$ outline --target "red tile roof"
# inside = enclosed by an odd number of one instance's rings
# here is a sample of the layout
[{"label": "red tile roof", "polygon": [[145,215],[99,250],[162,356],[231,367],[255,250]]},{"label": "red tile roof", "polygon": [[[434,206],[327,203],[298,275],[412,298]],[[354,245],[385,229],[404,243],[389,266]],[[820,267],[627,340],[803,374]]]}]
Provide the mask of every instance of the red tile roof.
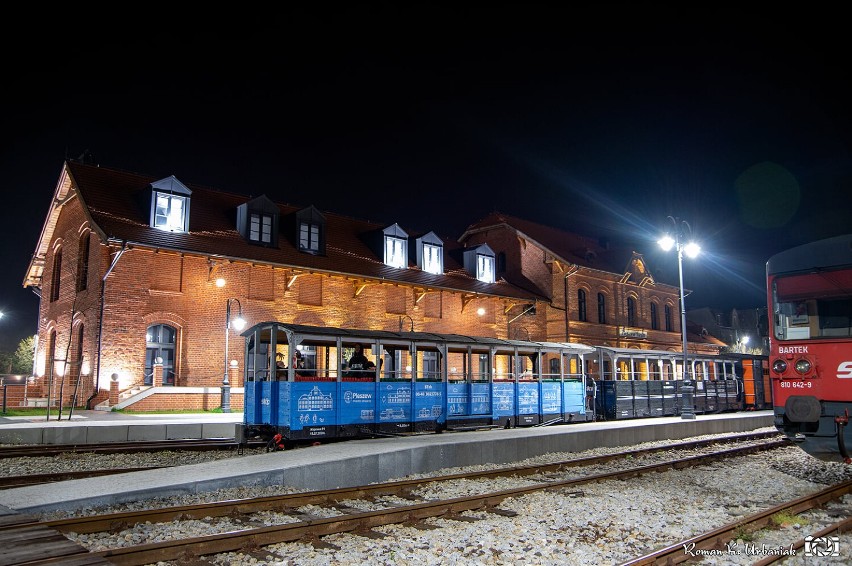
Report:
[{"label": "red tile roof", "polygon": [[588,237],[547,226],[499,212],[495,212],[470,225],[460,239],[462,242],[469,236],[475,233],[492,229],[497,226],[507,226],[543,247],[565,262],[617,274],[625,273],[634,254],[633,250]]},{"label": "red tile roof", "polygon": [[[396,281],[413,286],[527,300],[545,299],[540,295],[503,281],[490,284],[481,282],[468,274],[453,256],[458,243],[444,240],[444,275],[433,275],[414,267],[399,269],[386,266],[366,242],[364,236],[393,224],[378,224],[322,211],[326,218],[326,255],[320,256],[300,252],[285,234],[281,234],[277,248],[252,245],[236,229],[236,207],[254,198],[185,183],[191,191],[189,233],[166,232],[149,226],[150,202],[145,197],[147,187],[161,178],[70,161],[65,164],[96,226],[108,239],[147,247],[173,250],[212,257],[220,257],[312,271],[337,273],[352,277]],[[305,208],[279,204],[281,217]],[[414,263],[414,250],[410,249],[410,263]]]}]

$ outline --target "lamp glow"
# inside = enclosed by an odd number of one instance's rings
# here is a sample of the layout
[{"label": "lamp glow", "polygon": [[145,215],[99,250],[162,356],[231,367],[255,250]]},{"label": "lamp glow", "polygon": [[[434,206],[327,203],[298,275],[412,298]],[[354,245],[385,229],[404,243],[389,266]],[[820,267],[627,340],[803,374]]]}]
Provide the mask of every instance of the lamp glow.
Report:
[{"label": "lamp glow", "polygon": [[692,234],[691,226],[684,220],[668,216],[671,226],[670,232],[663,236],[658,243],[664,251],[670,251],[674,245],[677,250],[679,279],[679,285],[681,316],[681,325],[683,360],[683,400],[681,412],[681,419],[696,419],[693,404],[693,393],[694,389],[689,379],[689,364],[688,359],[685,296],[683,280],[683,269],[682,262],[684,251],[690,259],[696,257],[700,252],[700,246],[691,240]]}]

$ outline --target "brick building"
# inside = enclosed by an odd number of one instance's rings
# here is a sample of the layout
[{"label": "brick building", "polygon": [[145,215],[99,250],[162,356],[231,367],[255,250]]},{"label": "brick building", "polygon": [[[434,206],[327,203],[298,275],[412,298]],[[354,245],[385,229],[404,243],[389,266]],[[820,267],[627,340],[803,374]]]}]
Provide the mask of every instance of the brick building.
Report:
[{"label": "brick building", "polygon": [[[251,324],[272,320],[303,324],[390,330],[415,330],[522,339],[579,342],[590,344],[680,351],[678,288],[654,282],[640,253],[611,248],[591,239],[497,213],[471,225],[457,241],[398,225],[391,217],[382,225],[320,211],[314,207],[275,203],[264,195],[248,197],[183,183],[174,176],[161,179],[73,161],[65,161],[24,284],[40,292],[36,376],[29,395],[92,407],[131,406],[138,410],[218,407],[226,361],[237,364],[230,372],[233,408],[241,408],[243,341],[237,331],[226,329],[227,312],[233,309]],[[716,352],[719,344],[710,337],[690,335],[690,350]]]}]

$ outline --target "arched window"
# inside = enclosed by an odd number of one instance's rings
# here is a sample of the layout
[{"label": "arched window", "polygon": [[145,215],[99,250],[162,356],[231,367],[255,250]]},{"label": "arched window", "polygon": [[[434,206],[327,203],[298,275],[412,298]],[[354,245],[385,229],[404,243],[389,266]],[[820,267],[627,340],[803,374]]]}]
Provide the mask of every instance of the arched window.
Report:
[{"label": "arched window", "polygon": [[146,333],[146,360],[144,381],[146,385],[153,385],[153,366],[157,358],[162,358],[163,374],[162,386],[175,386],[175,349],[177,331],[174,327],[163,324],[149,326]]},{"label": "arched window", "polygon": [[87,229],[80,238],[78,252],[77,279],[76,284],[78,293],[79,292],[87,289],[88,272],[89,264],[90,242],[90,233]]},{"label": "arched window", "polygon": [[598,293],[597,297],[598,301],[598,315],[599,323],[606,324],[606,296],[602,293]]},{"label": "arched window", "polygon": [[651,330],[659,330],[658,316],[657,307],[656,303],[651,302],[650,306],[651,326]]},{"label": "arched window", "polygon": [[59,298],[61,276],[62,258],[62,249],[60,248],[54,252],[53,267],[51,278],[50,302],[56,302]]},{"label": "arched window", "polygon": [[73,358],[74,362],[71,368],[72,380],[79,380],[81,373],[81,369],[83,361],[83,348],[84,328],[84,324],[78,324],[76,331],[75,350],[74,348]]},{"label": "arched window", "polygon": [[578,298],[578,320],[583,322],[587,321],[586,300],[586,294],[585,290],[579,289],[577,294]]},{"label": "arched window", "polygon": [[628,297],[627,302],[627,325],[631,327],[636,327],[636,318],[635,299],[632,297]]},{"label": "arched window", "polygon": [[55,368],[56,330],[51,330],[48,339],[48,343],[46,351],[48,364],[47,375],[49,382],[54,379]]},{"label": "arched window", "polygon": [[664,312],[664,316],[665,330],[670,332],[673,331],[672,322],[672,316],[671,309],[670,305],[665,305]]}]

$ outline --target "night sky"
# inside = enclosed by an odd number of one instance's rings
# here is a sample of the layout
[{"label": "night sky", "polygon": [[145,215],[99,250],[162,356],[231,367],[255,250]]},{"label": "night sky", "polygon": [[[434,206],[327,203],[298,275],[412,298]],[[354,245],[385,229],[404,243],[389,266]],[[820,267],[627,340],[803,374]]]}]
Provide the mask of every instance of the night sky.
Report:
[{"label": "night sky", "polygon": [[249,16],[211,13],[198,21],[160,12],[104,22],[76,13],[39,26],[32,37],[40,46],[4,43],[8,53],[33,52],[7,63],[0,170],[6,202],[0,211],[7,233],[2,246],[0,348],[9,349],[36,330],[38,297],[21,286],[64,161],[88,151],[97,164],[250,195],[265,194],[274,200],[401,226],[412,232],[432,230],[445,238],[458,238],[467,226],[495,210],[575,232],[607,238],[644,254],[656,279],[677,285],[677,256],[661,252],[656,244],[670,214],[688,221],[704,250],[703,261],[684,260],[687,308],[752,308],[765,304],[764,268],[768,256],[791,246],[852,231],[852,162],[850,158],[852,82],[843,18],[829,13],[742,12],[706,13],[708,6],[654,7],[603,3],[597,11],[516,4],[362,3],[285,8]]}]

